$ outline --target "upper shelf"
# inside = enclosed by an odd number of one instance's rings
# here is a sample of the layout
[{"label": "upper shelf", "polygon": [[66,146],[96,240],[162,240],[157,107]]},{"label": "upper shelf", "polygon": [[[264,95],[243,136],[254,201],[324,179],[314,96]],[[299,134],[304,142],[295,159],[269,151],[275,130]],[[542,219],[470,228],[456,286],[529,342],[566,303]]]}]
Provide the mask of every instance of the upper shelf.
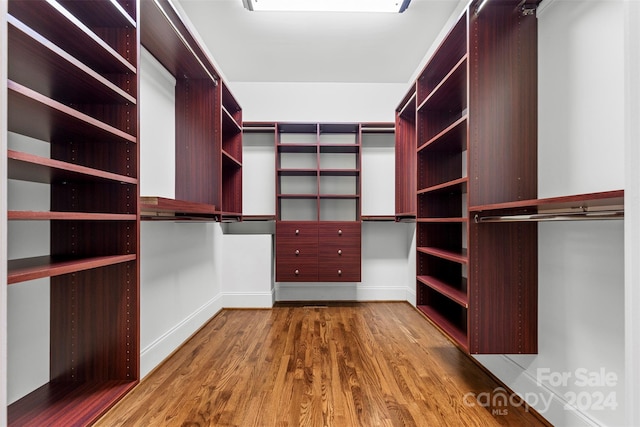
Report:
[{"label": "upper shelf", "polygon": [[12,179],[50,184],[54,182],[71,181],[88,181],[103,180],[131,184],[136,184],[138,179],[130,177],[87,167],[57,160],[51,159],[11,150],[8,150],[8,178]]},{"label": "upper shelf", "polygon": [[9,78],[32,89],[44,95],[65,103],[127,103],[136,104],[136,99],[131,95],[59,47],[42,36],[14,17],[8,15],[9,53]]},{"label": "upper shelf", "polygon": [[141,219],[146,220],[152,219],[157,220],[185,220],[214,221],[219,219],[220,213],[214,205],[186,201],[154,196],[141,196],[140,201]]},{"label": "upper shelf", "polygon": [[207,55],[179,17],[170,1],[166,0],[146,0],[141,2],[141,43],[175,78],[204,79],[210,79],[217,83],[219,79],[218,73],[211,64]]},{"label": "upper shelf", "polygon": [[[43,1],[15,1],[9,2],[9,14],[15,17],[30,27],[37,28],[40,34],[53,43],[84,63],[89,67],[102,73],[136,73],[136,67],[121,55],[117,51],[82,22],[57,2],[53,0]],[[102,26],[111,26],[108,22],[120,13],[114,8],[105,8],[100,9],[110,9],[113,13],[105,12],[105,15],[94,14],[103,20]],[[90,2],[93,9],[93,4],[98,2]]]},{"label": "upper shelf", "polygon": [[[70,135],[78,136],[89,141],[121,141],[136,142],[136,137],[42,95],[10,80],[7,82],[8,92],[8,129],[19,134],[50,142],[56,131],[63,129]],[[56,133],[57,138],[63,136]]]},{"label": "upper shelf", "polygon": [[103,1],[98,2],[94,1],[62,0],[58,0],[67,9],[87,25],[94,27],[123,27],[127,26],[136,27],[135,14],[135,6],[130,6],[132,10],[130,11],[125,10],[121,4],[117,0]]}]

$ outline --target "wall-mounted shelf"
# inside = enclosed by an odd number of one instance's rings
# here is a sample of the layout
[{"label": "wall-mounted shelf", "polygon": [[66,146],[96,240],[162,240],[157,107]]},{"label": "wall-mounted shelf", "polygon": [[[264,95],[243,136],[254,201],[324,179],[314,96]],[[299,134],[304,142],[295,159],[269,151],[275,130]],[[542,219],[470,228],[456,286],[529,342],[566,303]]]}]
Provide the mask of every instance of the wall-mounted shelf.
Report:
[{"label": "wall-mounted shelf", "polygon": [[154,219],[240,221],[242,216],[242,110],[226,84],[219,76],[207,54],[185,25],[169,0],[149,0],[141,2],[141,44],[176,78],[176,132],[175,141],[176,163],[175,200],[159,199],[144,205],[143,219]]},{"label": "wall-mounted shelf", "polygon": [[153,196],[141,196],[140,201],[141,219],[146,220],[177,220],[216,221],[220,219],[220,213],[215,206],[206,204]]}]

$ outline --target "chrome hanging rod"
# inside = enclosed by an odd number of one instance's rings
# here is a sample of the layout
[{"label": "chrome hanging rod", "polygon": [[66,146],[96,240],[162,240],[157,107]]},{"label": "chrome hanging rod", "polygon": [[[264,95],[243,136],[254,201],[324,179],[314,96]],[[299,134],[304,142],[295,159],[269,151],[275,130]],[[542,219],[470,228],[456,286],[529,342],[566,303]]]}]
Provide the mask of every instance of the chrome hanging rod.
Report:
[{"label": "chrome hanging rod", "polygon": [[569,221],[592,220],[615,220],[624,218],[624,210],[602,210],[604,211],[581,212],[551,213],[530,214],[518,215],[490,216],[481,216],[476,214],[474,218],[475,223],[517,222],[533,222],[556,221]]}]

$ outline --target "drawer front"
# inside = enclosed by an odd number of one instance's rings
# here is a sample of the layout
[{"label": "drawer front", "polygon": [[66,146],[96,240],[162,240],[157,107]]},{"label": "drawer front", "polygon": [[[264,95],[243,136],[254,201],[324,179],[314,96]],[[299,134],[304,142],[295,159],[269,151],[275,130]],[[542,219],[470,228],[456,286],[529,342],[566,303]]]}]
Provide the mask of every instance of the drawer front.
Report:
[{"label": "drawer front", "polygon": [[321,245],[328,241],[332,242],[337,241],[334,239],[357,240],[359,243],[361,236],[361,223],[357,222],[328,222],[319,224],[319,240]]},{"label": "drawer front", "polygon": [[341,262],[329,261],[325,262],[321,261],[319,264],[318,271],[319,281],[324,282],[357,282],[361,281],[361,266],[360,259],[358,259],[354,262],[346,261]]},{"label": "drawer front", "polygon": [[276,260],[276,281],[281,282],[291,282],[318,281],[318,267],[317,258],[298,260],[284,259],[280,259]]},{"label": "drawer front", "polygon": [[318,242],[316,238],[312,239],[297,239],[285,238],[276,240],[276,259],[287,259],[293,261],[296,259],[317,258],[318,254]]},{"label": "drawer front", "polygon": [[347,259],[352,261],[357,260],[359,261],[361,257],[361,245],[359,240],[354,242],[353,240],[345,240],[340,242],[336,241],[321,245],[319,249],[319,255],[321,259],[338,260],[342,259],[347,261]]},{"label": "drawer front", "polygon": [[318,239],[318,226],[317,222],[290,222],[276,222],[276,241],[283,239]]}]

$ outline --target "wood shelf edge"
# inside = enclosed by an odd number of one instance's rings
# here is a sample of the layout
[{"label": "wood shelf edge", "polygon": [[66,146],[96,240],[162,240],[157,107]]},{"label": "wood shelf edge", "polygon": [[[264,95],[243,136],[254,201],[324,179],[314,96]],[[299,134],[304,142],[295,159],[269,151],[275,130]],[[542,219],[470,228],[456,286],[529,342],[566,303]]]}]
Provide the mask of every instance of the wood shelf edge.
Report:
[{"label": "wood shelf edge", "polygon": [[467,209],[471,212],[498,211],[507,211],[521,209],[536,209],[538,212],[542,209],[546,211],[555,210],[580,209],[587,208],[600,208],[624,205],[624,190],[614,190],[610,191],[598,192],[555,197],[540,199],[532,199],[494,204],[471,206]]},{"label": "wood shelf edge", "polygon": [[190,219],[209,220],[214,220],[218,218],[220,212],[216,210],[216,206],[214,205],[155,196],[140,196],[140,206],[141,216],[145,219],[181,219],[186,220]]}]

